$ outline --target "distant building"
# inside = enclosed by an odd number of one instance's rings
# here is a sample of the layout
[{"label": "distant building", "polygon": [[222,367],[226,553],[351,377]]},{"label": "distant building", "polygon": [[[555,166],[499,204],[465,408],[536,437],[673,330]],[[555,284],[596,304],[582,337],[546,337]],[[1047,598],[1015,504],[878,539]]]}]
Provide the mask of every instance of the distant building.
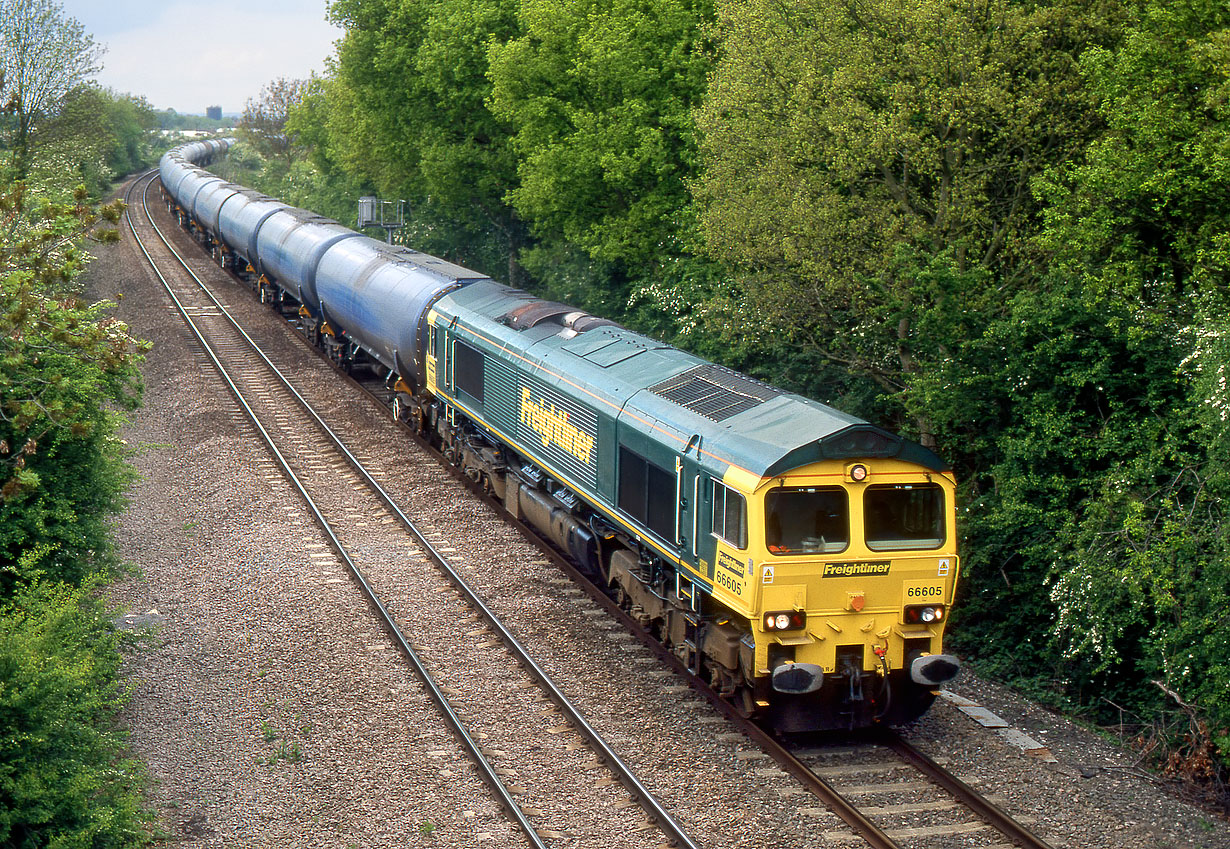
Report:
[{"label": "distant building", "polygon": [[221,106],[208,106],[206,112],[206,118],[214,120],[220,120],[222,117],[222,111]]}]

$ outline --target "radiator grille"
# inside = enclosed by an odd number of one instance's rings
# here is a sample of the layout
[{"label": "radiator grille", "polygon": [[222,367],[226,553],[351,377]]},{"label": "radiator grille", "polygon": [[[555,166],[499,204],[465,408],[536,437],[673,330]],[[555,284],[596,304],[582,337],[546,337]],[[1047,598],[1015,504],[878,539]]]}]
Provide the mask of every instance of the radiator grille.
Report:
[{"label": "radiator grille", "polygon": [[721,422],[738,414],[752,409],[785,393],[780,390],[717,365],[704,363],[651,387],[650,391],[715,422]]}]

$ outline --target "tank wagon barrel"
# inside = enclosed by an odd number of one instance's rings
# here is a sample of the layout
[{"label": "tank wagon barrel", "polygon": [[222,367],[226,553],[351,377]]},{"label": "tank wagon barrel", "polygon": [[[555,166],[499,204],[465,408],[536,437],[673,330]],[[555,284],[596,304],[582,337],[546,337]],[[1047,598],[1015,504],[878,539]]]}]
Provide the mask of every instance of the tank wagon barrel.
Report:
[{"label": "tank wagon barrel", "polygon": [[942,638],[959,571],[955,540],[955,484],[948,466],[927,449],[828,406],[769,386],[565,305],[548,302],[452,263],[361,235],[332,221],[222,180],[201,168],[230,147],[232,139],[187,144],[164,155],[159,168],[169,205],[223,265],[250,282],[342,368],[374,372],[394,391],[393,413],[436,444],[448,459],[568,554],[692,667],[741,708],[789,732],[909,721],[928,709],[936,688],[958,674],[958,659],[943,652]]}]

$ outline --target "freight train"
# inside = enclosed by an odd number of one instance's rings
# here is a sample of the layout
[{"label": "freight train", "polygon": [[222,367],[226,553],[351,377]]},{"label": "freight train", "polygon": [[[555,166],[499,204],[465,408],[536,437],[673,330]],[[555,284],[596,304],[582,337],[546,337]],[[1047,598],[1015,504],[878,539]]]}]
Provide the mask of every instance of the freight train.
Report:
[{"label": "freight train", "polygon": [[941,645],[958,574],[953,477],[947,464],[920,445],[815,401],[780,390],[563,304],[544,300],[442,259],[376,240],[213,175],[201,167],[227,150],[232,140],[210,140],[178,147],[162,157],[159,174],[168,206],[216,259],[291,319],[331,360],[348,371],[376,373],[393,393],[392,415],[435,444],[446,458],[564,552],[738,708],[787,733],[908,722],[927,710],[939,686],[956,676],[960,664]]}]

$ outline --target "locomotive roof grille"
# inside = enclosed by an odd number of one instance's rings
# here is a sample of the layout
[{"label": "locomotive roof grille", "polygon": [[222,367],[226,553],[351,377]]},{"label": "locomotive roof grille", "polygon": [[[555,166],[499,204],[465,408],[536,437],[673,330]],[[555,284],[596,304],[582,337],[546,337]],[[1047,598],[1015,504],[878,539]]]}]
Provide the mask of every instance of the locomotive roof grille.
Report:
[{"label": "locomotive roof grille", "polygon": [[649,388],[651,392],[715,422],[720,422],[756,407],[785,393],[781,390],[742,375],[734,371],[715,364],[701,364]]}]

